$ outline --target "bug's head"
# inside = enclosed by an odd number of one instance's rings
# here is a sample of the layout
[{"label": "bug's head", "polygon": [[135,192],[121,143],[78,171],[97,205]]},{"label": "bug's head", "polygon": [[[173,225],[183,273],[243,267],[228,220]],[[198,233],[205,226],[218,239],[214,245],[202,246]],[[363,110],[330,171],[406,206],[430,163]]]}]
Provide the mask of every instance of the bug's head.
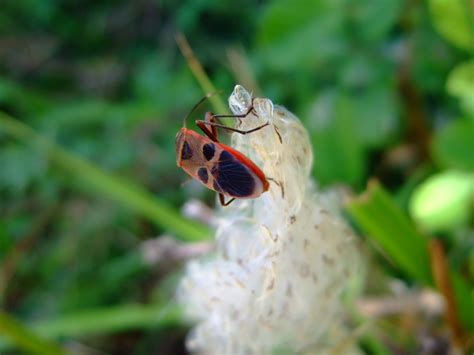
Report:
[{"label": "bug's head", "polygon": [[178,132],[176,136],[176,142],[175,140],[176,148],[176,160],[177,164],[179,167],[182,165],[182,161],[190,159],[192,156],[192,152],[189,144],[186,139],[188,129],[184,127],[178,131]]}]

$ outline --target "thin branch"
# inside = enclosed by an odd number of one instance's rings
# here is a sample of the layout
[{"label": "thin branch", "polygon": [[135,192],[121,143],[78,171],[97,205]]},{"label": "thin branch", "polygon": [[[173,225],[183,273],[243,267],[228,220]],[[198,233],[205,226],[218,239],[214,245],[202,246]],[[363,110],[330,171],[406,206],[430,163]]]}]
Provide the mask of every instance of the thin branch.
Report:
[{"label": "thin branch", "polygon": [[441,242],[436,239],[432,239],[429,243],[429,251],[431,259],[431,265],[433,276],[436,286],[441,294],[442,294],[446,302],[445,315],[447,322],[451,330],[454,344],[459,347],[463,346],[464,335],[460,323],[458,315],[458,311],[454,295],[452,284],[449,273],[445,252]]}]

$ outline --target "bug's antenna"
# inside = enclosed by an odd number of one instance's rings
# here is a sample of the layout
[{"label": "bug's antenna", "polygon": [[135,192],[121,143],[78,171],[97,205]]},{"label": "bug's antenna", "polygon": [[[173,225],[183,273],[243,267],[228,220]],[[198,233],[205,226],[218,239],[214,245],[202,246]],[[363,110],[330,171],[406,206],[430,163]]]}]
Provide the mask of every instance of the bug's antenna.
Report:
[{"label": "bug's antenna", "polygon": [[222,90],[219,90],[219,91],[207,94],[207,95],[202,98],[197,102],[186,116],[183,121],[183,127],[186,127],[186,123],[188,119],[191,115],[204,101],[213,96],[222,92]]}]

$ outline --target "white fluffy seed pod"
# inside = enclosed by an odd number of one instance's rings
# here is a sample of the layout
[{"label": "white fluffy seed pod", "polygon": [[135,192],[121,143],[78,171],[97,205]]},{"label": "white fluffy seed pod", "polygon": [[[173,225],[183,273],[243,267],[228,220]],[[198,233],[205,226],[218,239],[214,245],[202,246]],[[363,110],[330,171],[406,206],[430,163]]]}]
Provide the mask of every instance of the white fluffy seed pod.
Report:
[{"label": "white fluffy seed pod", "polygon": [[188,338],[187,345],[189,350],[207,354],[269,354],[277,348],[295,352],[321,354],[341,343],[343,315],[341,296],[349,281],[359,271],[360,261],[353,233],[338,213],[340,204],[335,193],[320,193],[311,179],[312,151],[307,132],[296,117],[284,108],[273,104],[269,99],[253,98],[243,87],[237,85],[229,99],[230,108],[236,114],[246,113],[253,101],[254,110],[238,125],[240,129],[248,130],[269,121],[270,125],[254,133],[246,135],[233,134],[232,145],[254,161],[270,180],[270,190],[257,199],[235,201],[229,206],[221,209],[216,234],[217,252],[205,261],[194,261],[189,264],[178,291],[178,296],[187,316],[197,323]]}]

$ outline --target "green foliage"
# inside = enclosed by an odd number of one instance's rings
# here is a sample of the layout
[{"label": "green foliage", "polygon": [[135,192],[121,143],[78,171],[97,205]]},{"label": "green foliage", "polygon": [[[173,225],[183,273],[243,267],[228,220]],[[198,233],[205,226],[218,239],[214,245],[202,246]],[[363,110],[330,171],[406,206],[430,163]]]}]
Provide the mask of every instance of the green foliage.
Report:
[{"label": "green foliage", "polygon": [[330,91],[325,91],[316,99],[313,109],[310,114],[313,119],[312,123],[314,147],[316,157],[314,167],[316,176],[321,183],[333,183],[338,181],[360,187],[364,178],[367,174],[367,154],[371,149],[383,147],[393,139],[398,128],[398,104],[395,96],[390,86],[384,84],[377,87],[369,87],[365,90],[358,93],[351,93],[346,90]]},{"label": "green foliage", "polygon": [[153,197],[139,187],[104,172],[94,166],[86,161],[69,153],[38,135],[28,127],[3,114],[0,113],[0,129],[2,128],[8,133],[16,137],[26,141],[35,142],[50,155],[52,160],[61,168],[72,174],[74,178],[78,178],[81,182],[83,187],[92,191],[113,199],[125,206],[145,215],[160,226],[168,230],[174,231],[177,235],[184,239],[191,240],[197,240],[204,239],[208,234],[207,229],[195,223],[184,220],[169,207],[166,202]]},{"label": "green foliage", "polygon": [[33,329],[47,338],[55,338],[80,336],[113,332],[131,329],[150,328],[164,327],[172,325],[179,324],[181,316],[179,307],[173,304],[151,304],[145,305],[131,304],[129,305],[126,304],[115,307],[108,307],[104,309],[93,309],[75,314],[70,314],[58,319],[51,320],[46,322],[39,322],[33,325]]},{"label": "green foliage", "polygon": [[316,113],[314,116],[321,119],[315,123],[312,139],[314,143],[315,159],[314,167],[316,175],[322,183],[339,182],[346,182],[356,186],[362,183],[362,178],[366,173],[366,163],[363,149],[360,143],[360,137],[353,133],[357,131],[354,119],[353,102],[346,96],[337,96],[333,93],[326,93],[315,102],[315,109],[321,112],[320,114]]},{"label": "green foliage", "polygon": [[[123,331],[123,330],[149,328],[155,329],[172,326],[180,323],[180,310],[175,304],[152,304],[146,305],[130,304],[113,307],[108,307],[104,309],[94,309],[64,316],[60,318],[36,323],[31,326],[35,333],[39,334],[44,338],[40,338],[35,334],[29,332],[0,313],[0,328],[4,334],[29,351],[40,354],[66,354],[53,343],[49,342],[43,339],[58,339],[64,337],[78,337],[87,335]],[[6,342],[0,342],[0,349],[8,348],[13,344]]]},{"label": "green foliage", "polygon": [[377,184],[372,184],[362,197],[357,201],[352,202],[348,207],[350,214],[369,236],[374,239],[382,246],[384,250],[394,261],[398,265],[409,274],[423,283],[432,284],[431,273],[429,267],[429,258],[427,250],[426,241],[416,230],[406,216],[394,202],[386,191]]},{"label": "green foliage", "polygon": [[[208,228],[183,218],[179,211],[184,202],[197,197],[212,206],[215,196],[197,183],[185,183],[185,174],[176,167],[174,140],[183,118],[206,91],[222,90],[224,95],[212,97],[193,117],[201,117],[204,110],[225,111],[222,102],[237,82],[285,106],[299,116],[309,130],[314,149],[314,177],[322,186],[345,184],[358,194],[373,177],[387,188],[375,187],[348,208],[355,221],[392,262],[391,266],[377,258],[378,286],[368,286],[370,296],[384,289],[396,277],[408,285],[431,285],[431,272],[426,252],[427,236],[419,232],[442,233],[465,328],[473,326],[468,319],[474,271],[472,188],[474,130],[473,69],[474,8],[470,0],[431,0],[425,3],[393,0],[297,0],[225,2],[203,0],[177,4],[173,2],[85,1],[80,4],[51,0],[38,2],[5,0],[0,15],[0,134],[0,305],[20,323],[5,318],[0,328],[16,323],[8,337],[2,337],[0,351],[16,348],[32,352],[58,348],[37,335],[66,342],[78,338],[87,345],[116,352],[141,353],[157,336],[170,346],[174,337],[181,337],[179,311],[167,304],[174,292],[176,264],[155,266],[145,258],[143,240],[168,234],[187,242],[208,238]],[[383,328],[363,335],[362,347],[381,354],[386,347],[415,352],[416,339],[387,346],[389,335]],[[187,66],[173,37],[183,31],[211,80]],[[125,350],[117,332],[138,340],[128,341]],[[407,206],[414,222],[410,221],[395,201]],[[239,55],[229,64],[229,48]],[[390,320],[392,328],[403,328],[403,323]]]},{"label": "green foliage", "polygon": [[450,123],[436,133],[433,142],[433,155],[440,166],[457,169],[473,171],[474,169],[474,161],[471,153],[474,151],[474,120],[464,119],[459,119]]},{"label": "green foliage", "polygon": [[474,120],[474,60],[460,64],[454,68],[449,77],[447,83],[447,90],[450,94],[459,98],[462,107],[465,111],[467,115],[468,113]]},{"label": "green foliage", "polygon": [[432,232],[447,230],[451,230],[457,227],[466,225],[470,216],[472,205],[471,201],[474,201],[474,175],[455,171],[446,171],[432,176],[417,187],[413,193],[410,205],[410,211],[412,216],[420,227]]},{"label": "green foliage", "polygon": [[3,312],[0,312],[0,328],[1,334],[7,337],[26,352],[31,353],[49,355],[53,355],[66,354],[60,347],[53,343],[43,339]]},{"label": "green foliage", "polygon": [[470,51],[474,51],[474,7],[470,1],[466,0],[430,0],[430,10],[434,25],[441,35],[442,35],[453,44],[459,47]]},{"label": "green foliage", "polygon": [[[375,241],[396,265],[420,283],[429,285],[433,284],[430,268],[430,264],[428,252],[428,239],[419,233],[403,211],[397,205],[383,188],[377,184],[372,184],[366,193],[357,200],[350,203],[347,208],[350,214],[367,235]],[[455,270],[449,270],[453,284],[454,293],[458,308],[458,313],[461,321],[466,328],[470,330],[474,329],[474,301],[472,297],[470,287]]]},{"label": "green foliage", "polygon": [[[315,174],[323,184],[339,181],[359,187],[367,173],[368,153],[370,149],[382,147],[390,143],[399,130],[399,107],[393,73],[394,69],[390,59],[382,52],[381,42],[394,26],[401,10],[400,2],[389,0],[375,2],[369,1],[278,1],[270,4],[262,19],[257,36],[259,47],[257,57],[266,68],[291,77],[279,91],[284,95],[294,92],[297,99],[308,112],[303,116],[314,129],[315,155]],[[307,81],[307,72],[314,76],[314,85]],[[305,69],[299,73],[290,69],[296,67]],[[309,94],[314,91],[319,92],[317,96]]]}]

